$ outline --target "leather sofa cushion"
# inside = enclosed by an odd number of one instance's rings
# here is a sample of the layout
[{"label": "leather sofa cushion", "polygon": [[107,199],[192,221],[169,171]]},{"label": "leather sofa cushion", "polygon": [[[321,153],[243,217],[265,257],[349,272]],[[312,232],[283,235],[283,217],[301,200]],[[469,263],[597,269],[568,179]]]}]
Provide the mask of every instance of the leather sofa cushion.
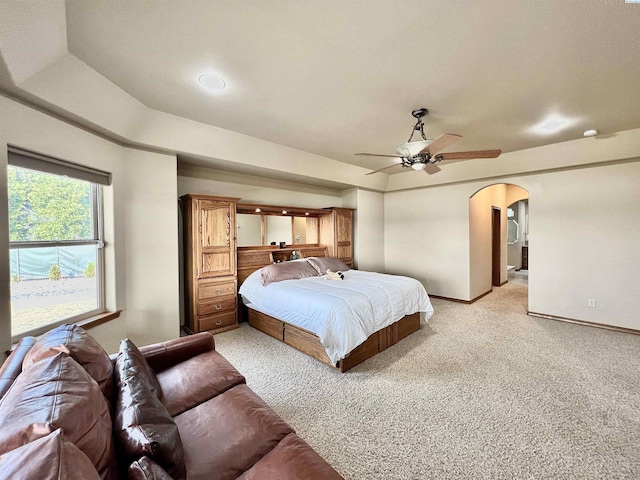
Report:
[{"label": "leather sofa cushion", "polygon": [[130,340],[123,340],[116,362],[116,373],[118,392],[114,415],[114,432],[119,444],[129,462],[145,455],[150,457],[166,470],[173,478],[180,479],[186,478],[183,449],[178,428],[153,389],[149,378],[150,374],[156,382],[155,376],[138,350]]},{"label": "leather sofa cushion", "polygon": [[129,467],[128,474],[128,480],[173,480],[169,474],[161,467],[158,464],[148,457],[145,456],[133,462]]},{"label": "leather sofa cushion", "polygon": [[237,480],[296,480],[300,479],[315,480],[342,480],[341,476],[306,443],[294,433],[291,433],[249,469],[240,476]]},{"label": "leather sofa cushion", "polygon": [[63,353],[59,353],[55,356],[43,359],[21,373],[0,403],[0,453],[5,453],[46,435],[59,428],[64,431],[65,439],[75,444],[91,461],[102,479],[116,478],[116,472],[109,407],[98,385],[80,365]]},{"label": "leather sofa cushion", "polygon": [[72,443],[64,440],[62,431],[58,429],[46,436],[8,452],[0,457],[0,480],[29,480],[33,479],[44,480],[99,480],[100,478],[94,466],[85,454]]},{"label": "leather sofa cushion", "polygon": [[202,332],[197,334],[181,337],[164,342],[141,347],[140,350],[151,367],[156,373],[160,372],[202,353],[215,349],[215,344],[213,335],[209,332]]},{"label": "leather sofa cushion", "polygon": [[71,324],[65,324],[47,332],[40,338],[26,355],[23,364],[23,371],[35,363],[44,358],[50,357],[62,352],[70,356],[87,371],[98,384],[105,397],[111,400],[112,392],[113,367],[108,355],[98,342],[79,326]]},{"label": "leather sofa cushion", "polygon": [[245,382],[245,378],[222,356],[214,350],[210,350],[187,360],[159,373],[157,377],[163,393],[162,401],[171,416],[175,416],[225,391],[234,386]]},{"label": "leather sofa cushion", "polygon": [[22,370],[23,361],[26,355],[37,340],[36,338],[27,336],[28,337],[23,337],[0,368],[0,399],[4,396]]},{"label": "leather sofa cushion", "polygon": [[293,430],[246,385],[241,384],[175,417],[182,439],[185,455],[185,463],[189,480],[221,480],[234,479],[274,447],[278,442]]}]

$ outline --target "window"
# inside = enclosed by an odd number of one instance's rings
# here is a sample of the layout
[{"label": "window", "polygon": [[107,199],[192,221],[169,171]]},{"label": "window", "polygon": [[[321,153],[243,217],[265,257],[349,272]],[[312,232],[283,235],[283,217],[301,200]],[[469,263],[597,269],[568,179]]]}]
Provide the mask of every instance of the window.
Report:
[{"label": "window", "polygon": [[78,321],[104,311],[102,209],[101,195],[102,186],[111,183],[109,174],[84,167],[10,148],[7,175],[9,222],[11,293],[11,325],[13,341],[25,335],[36,335],[62,323]]}]

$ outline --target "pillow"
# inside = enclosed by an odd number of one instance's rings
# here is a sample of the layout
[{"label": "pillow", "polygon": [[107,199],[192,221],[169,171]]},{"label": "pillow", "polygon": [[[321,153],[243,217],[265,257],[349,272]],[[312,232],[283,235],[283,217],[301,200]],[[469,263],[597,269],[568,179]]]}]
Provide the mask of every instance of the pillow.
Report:
[{"label": "pillow", "polygon": [[[116,361],[116,376],[118,383],[118,393],[114,415],[114,434],[123,453],[129,462],[146,455],[163,467],[174,479],[186,479],[183,448],[177,426],[152,387],[153,383],[145,370],[148,366],[139,351],[131,341],[123,340]],[[158,380],[153,375],[156,385]],[[144,361],[143,367],[138,363]]]},{"label": "pillow", "polygon": [[146,456],[144,456],[135,461],[129,466],[128,473],[128,480],[173,480],[166,471],[155,462]]},{"label": "pillow", "polygon": [[306,278],[304,277],[318,276],[318,272],[306,261],[290,261],[292,262],[287,262],[272,264],[262,268],[261,271],[261,282],[263,286],[267,286],[268,284],[285,280]]},{"label": "pillow", "polygon": [[101,478],[106,479],[115,478],[117,474],[112,435],[112,427],[109,406],[98,385],[80,365],[63,353],[59,353],[55,356],[43,359],[21,373],[0,403],[0,454],[5,453],[43,437],[58,429],[63,429],[66,440],[75,444],[91,461]]},{"label": "pillow", "polygon": [[47,480],[99,480],[100,478],[95,468],[87,456],[76,446],[63,438],[62,430],[56,429],[53,433],[22,446],[0,456],[0,480],[26,480],[30,479]]},{"label": "pillow", "polygon": [[332,257],[311,257],[306,259],[313,267],[317,272],[318,275],[324,275],[328,269],[329,269],[335,272],[341,271],[343,272],[351,269],[343,262],[340,259]]},{"label": "pillow", "polygon": [[[119,352],[116,361],[116,369],[118,364],[118,358],[127,363],[127,368],[132,370],[132,374],[138,384],[142,384],[149,389],[160,399],[162,395],[162,390],[154,370],[150,366],[144,356],[133,342],[129,339],[125,339],[120,342]],[[116,371],[116,379],[118,375],[123,373]]]},{"label": "pillow", "polygon": [[105,397],[111,400],[112,390],[113,366],[108,355],[98,342],[79,326],[71,324],[65,324],[47,332],[39,339],[23,359],[22,369],[25,370],[38,361],[62,352],[70,356],[85,369],[98,384]]}]

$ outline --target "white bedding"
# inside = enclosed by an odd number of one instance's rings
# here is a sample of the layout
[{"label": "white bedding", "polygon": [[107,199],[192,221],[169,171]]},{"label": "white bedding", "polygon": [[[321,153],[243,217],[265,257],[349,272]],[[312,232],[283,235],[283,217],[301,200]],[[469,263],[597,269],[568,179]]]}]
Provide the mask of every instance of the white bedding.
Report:
[{"label": "white bedding", "polygon": [[422,284],[413,278],[355,270],[345,271],[343,281],[329,281],[322,276],[276,282],[263,287],[260,278],[260,269],[249,276],[242,285],[239,292],[249,306],[261,312],[312,332],[318,336],[331,361],[335,363],[343,358],[375,332],[399,320],[403,317],[418,312],[424,312],[425,321],[431,317],[434,311],[428,296]]}]

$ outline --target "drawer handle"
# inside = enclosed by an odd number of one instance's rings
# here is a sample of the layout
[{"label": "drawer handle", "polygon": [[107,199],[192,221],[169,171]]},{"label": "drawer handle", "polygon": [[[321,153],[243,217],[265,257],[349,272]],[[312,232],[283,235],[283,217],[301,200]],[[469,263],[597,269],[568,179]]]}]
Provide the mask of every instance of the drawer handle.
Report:
[{"label": "drawer handle", "polygon": [[215,310],[221,310],[222,308],[222,304],[217,304],[219,305],[214,305]]},{"label": "drawer handle", "polygon": [[221,289],[216,289],[215,291],[214,289],[214,294],[219,294],[223,293],[223,290]]},{"label": "drawer handle", "polygon": [[222,320],[218,320],[220,321],[216,321],[215,324],[217,326],[223,325],[221,324],[223,323]]}]

